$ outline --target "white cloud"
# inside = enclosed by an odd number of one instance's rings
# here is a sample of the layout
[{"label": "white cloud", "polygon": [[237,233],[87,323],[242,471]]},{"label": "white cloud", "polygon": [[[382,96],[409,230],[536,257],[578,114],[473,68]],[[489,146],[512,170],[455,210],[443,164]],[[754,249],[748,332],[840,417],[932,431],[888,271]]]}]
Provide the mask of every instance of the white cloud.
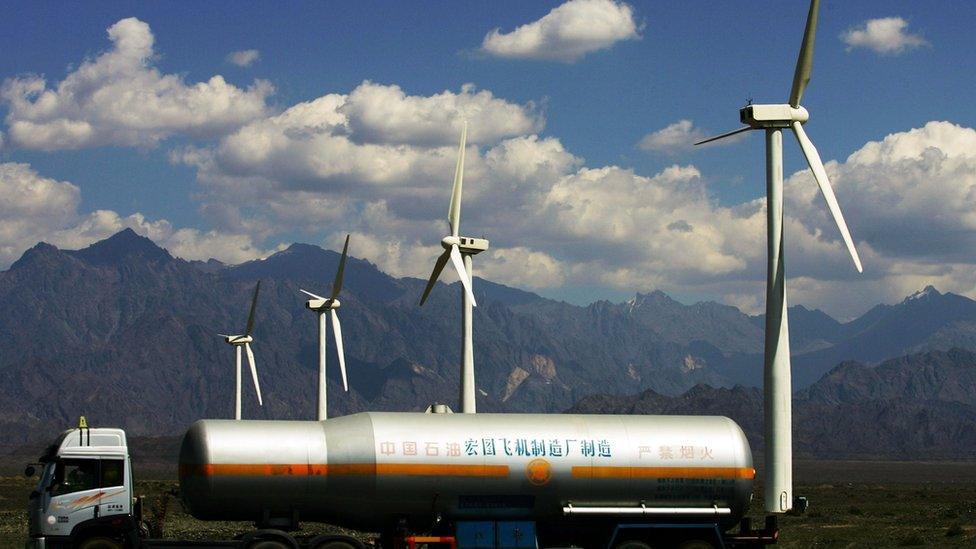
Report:
[{"label": "white cloud", "polygon": [[[892,260],[939,264],[976,261],[969,251],[976,247],[976,131],[946,122],[930,122],[923,127],[890,135],[879,142],[870,142],[849,156],[844,163],[828,163],[828,173],[859,240],[867,241],[881,255]],[[814,226],[824,231],[833,230],[826,214],[815,210],[820,207],[816,187],[796,182],[796,207],[808,210]]]},{"label": "white cloud", "polygon": [[[494,281],[538,289],[568,286],[608,287],[626,291],[661,289],[672,293],[709,297],[749,307],[762,303],[765,272],[765,202],[763,197],[732,205],[718,203],[695,165],[675,165],[648,176],[617,166],[588,167],[556,138],[531,133],[509,136],[512,129],[481,134],[485,141],[467,146],[462,233],[491,239],[491,251],[478,257],[476,272]],[[247,125],[210,148],[191,148],[174,153],[173,160],[196,167],[203,200],[218,233],[251,235],[253,243],[284,232],[306,234],[314,241],[336,243],[349,231],[355,236],[355,253],[397,276],[427,277],[443,234],[456,153],[451,133],[438,137],[426,115],[435,99],[453,107],[470,91],[413,97],[392,86],[378,89],[402,110],[385,125],[373,111],[388,107],[375,101],[351,101],[353,96],[371,96],[377,84],[365,83],[349,94],[328,94]],[[976,293],[976,270],[965,252],[976,245],[976,131],[939,121],[865,145],[846,159],[826,164],[865,266],[865,275],[857,276],[808,170],[792,174],[786,181],[786,227],[791,299],[847,317],[929,281],[946,290]],[[520,107],[489,95],[485,104],[504,114]],[[691,123],[676,126],[687,133],[695,131]],[[762,181],[755,182],[755,195],[762,194]],[[356,134],[361,131],[374,132],[368,140]]]},{"label": "white cloud", "polygon": [[[976,243],[976,131],[947,122],[930,122],[923,127],[889,135],[880,141],[867,143],[843,162],[829,161],[826,168],[864,263],[865,275],[857,275],[838,241],[839,237],[809,172],[805,170],[790,177],[786,182],[787,214],[803,221],[806,233],[816,237],[814,244],[832,243],[837,252],[811,260],[789,251],[798,261],[788,262],[797,274],[807,278],[799,286],[806,289],[802,297],[844,314],[854,314],[879,301],[894,301],[929,283],[945,290],[976,296],[976,259],[970,252]],[[825,290],[837,279],[843,284],[833,284],[833,292]]]},{"label": "white cloud", "polygon": [[490,55],[509,58],[550,60],[572,63],[589,53],[609,48],[618,41],[640,39],[640,29],[634,18],[633,8],[626,3],[614,0],[570,0],[554,9],[537,21],[520,26],[511,32],[505,33],[496,28],[484,37],[481,50]]},{"label": "white cloud", "polygon": [[260,52],[255,49],[248,49],[246,50],[242,50],[231,52],[227,57],[227,61],[230,63],[240,67],[248,67],[260,58]]},{"label": "white cloud", "polygon": [[[695,143],[712,135],[700,128],[694,126],[693,121],[686,119],[682,119],[659,130],[647,134],[638,142],[637,147],[644,151],[674,154],[694,149]],[[727,145],[737,142],[745,137],[745,133],[741,133],[702,145],[704,147]]]},{"label": "white cloud", "polygon": [[[659,130],[647,134],[636,145],[642,150],[672,154],[689,150],[693,148],[695,143],[709,136],[700,128],[695,127],[692,121],[687,119],[682,119]],[[711,143],[720,144],[729,144],[742,138],[742,134],[729,137]]]},{"label": "white cloud", "polygon": [[544,123],[532,103],[522,106],[496,98],[487,90],[478,90],[471,84],[463,85],[459,94],[447,90],[431,96],[408,96],[398,85],[385,86],[366,81],[352,91],[338,110],[348,118],[352,139],[362,142],[408,144],[413,145],[446,145],[458,142],[463,119],[469,122],[468,143],[484,143],[496,141],[502,138],[541,131]]},{"label": "white cloud", "polygon": [[0,163],[0,195],[5,197],[0,203],[0,266],[8,266],[26,250],[39,241],[45,241],[65,249],[78,249],[128,228],[150,238],[177,256],[187,259],[208,259],[213,257],[233,264],[267,255],[271,252],[257,247],[250,235],[204,231],[188,228],[175,229],[167,220],[149,221],[139,212],[124,217],[111,210],[98,210],[82,215],[78,210],[81,200],[81,189],[69,182],[59,181],[41,176],[30,165],[19,163]]},{"label": "white cloud", "polygon": [[559,287],[563,285],[570,270],[569,267],[546,253],[519,246],[490,250],[485,258],[479,258],[476,275],[494,281],[501,281],[521,288],[536,289]]},{"label": "white cloud", "polygon": [[2,163],[0,167],[0,193],[4,198],[0,203],[0,264],[8,265],[18,257],[22,252],[53,231],[61,229],[62,220],[73,217],[80,202],[80,190],[70,183],[41,177],[26,164],[12,163]]},{"label": "white cloud", "polygon": [[716,205],[709,196],[696,167],[674,165],[651,177],[640,176],[631,171],[612,166],[595,169],[584,168],[561,179],[546,196],[541,217],[545,218],[548,238],[563,240],[558,257],[574,263],[586,282],[600,282],[617,288],[647,290],[655,288],[666,282],[671,285],[736,274],[749,269],[749,260],[760,253],[764,214],[757,206],[740,210]]},{"label": "white cloud", "polygon": [[[437,241],[426,245],[415,241],[409,242],[381,235],[350,231],[350,255],[370,260],[385,272],[403,276],[428,277],[433,264],[429,259],[442,253],[443,249]],[[332,249],[339,249],[342,245],[342,239],[346,235],[337,232],[329,239],[328,244]],[[456,280],[451,269],[446,269],[443,281],[449,282]]]},{"label": "white cloud", "polygon": [[706,134],[698,128],[694,127],[692,120],[682,119],[661,129],[646,135],[638,142],[638,147],[643,150],[670,153],[690,149],[695,142],[705,138]]},{"label": "white cloud", "polygon": [[45,150],[70,149],[104,145],[115,145],[149,147],[176,133],[196,135],[218,135],[234,129],[255,118],[267,114],[266,99],[274,90],[267,81],[256,80],[248,89],[238,88],[217,75],[203,82],[188,85],[181,76],[162,74],[151,65],[156,55],[153,49],[154,38],[148,24],[134,18],[126,18],[109,27],[108,36],[112,43],[111,49],[85,61],[51,89],[41,76],[23,76],[5,80],[0,90],[0,98],[8,107],[7,119],[9,144],[16,147]]},{"label": "white cloud", "polygon": [[867,48],[877,53],[894,55],[930,44],[920,36],[905,32],[909,22],[900,17],[887,17],[885,18],[871,19],[859,27],[849,29],[841,34],[840,38],[848,46],[847,51],[857,48]]},{"label": "white cloud", "polygon": [[[242,177],[252,178],[250,187],[257,185],[334,193],[338,191],[356,196],[376,196],[371,187],[382,186],[392,195],[403,194],[415,199],[416,188],[440,187],[445,174],[452,173],[461,120],[469,119],[469,143],[490,143],[506,137],[540,130],[544,122],[531,105],[522,106],[494,98],[491,93],[464,86],[459,94],[448,91],[428,97],[408,96],[398,86],[383,86],[365,81],[348,95],[330,94],[293,106],[281,114],[250,123],[226,138],[213,150],[184,150],[173,156],[177,161],[196,166],[212,185],[237,185]],[[476,154],[474,164],[468,166],[468,174],[478,169]]]}]

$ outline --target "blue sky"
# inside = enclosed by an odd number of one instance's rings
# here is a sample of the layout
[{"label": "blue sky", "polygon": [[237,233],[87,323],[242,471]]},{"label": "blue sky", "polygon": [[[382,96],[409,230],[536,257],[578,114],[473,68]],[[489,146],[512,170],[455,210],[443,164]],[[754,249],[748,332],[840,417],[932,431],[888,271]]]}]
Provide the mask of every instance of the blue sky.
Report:
[{"label": "blue sky", "polygon": [[[219,75],[243,91],[260,78],[275,88],[264,96],[261,116],[244,116],[218,130],[169,130],[149,144],[108,138],[81,145],[37,146],[12,138],[11,125],[19,116],[8,99],[0,103],[5,120],[0,162],[27,164],[33,178],[72,183],[78,190],[77,205],[67,207],[80,225],[95,209],[117,212],[120,224],[137,212],[149,223],[165,220],[170,228],[142,230],[165,241],[180,229],[196,229],[196,236],[182,236],[182,256],[220,255],[220,234],[247,240],[228,260],[257,257],[295,239],[334,247],[344,227],[379,241],[402,240],[399,253],[416,257],[435,253],[439,234],[428,229],[446,208],[452,169],[431,185],[443,187],[442,198],[421,187],[414,196],[431,207],[397,210],[383,227],[363,218],[390,188],[362,189],[341,215],[305,225],[262,210],[260,203],[232,202],[235,222],[216,218],[212,206],[235,185],[251,185],[241,167],[211,171],[173,157],[188,150],[214,151],[242,125],[329,94],[350,94],[365,81],[398,88],[408,97],[432,97],[446,90],[459,95],[467,83],[535,116],[536,127],[500,132],[478,144],[478,155],[519,134],[555,140],[576,163],[559,174],[536,181],[541,224],[547,224],[544,208],[553,207],[552,185],[585,169],[618,168],[669,186],[671,165],[697,170],[690,176],[707,203],[727,214],[763,197],[762,137],[756,134],[726,146],[698,149],[643,150],[636,145],[647,135],[684,119],[706,135],[736,128],[739,109],[749,97],[758,102],[783,102],[788,94],[807,7],[804,1],[604,3],[628,9],[637,31],[569,62],[498,55],[481,48],[486,35],[497,27],[503,34],[540,20],[562,3],[496,2],[206,3],[192,7],[174,3],[9,3],[0,24],[0,80],[43,75],[50,90],[80,66],[112,49],[105,29],[132,16],[151,28],[153,56],[142,63],[189,86]],[[945,120],[958,127],[958,135],[930,135],[922,148],[952,149],[976,123],[971,93],[976,87],[976,11],[969,2],[857,2],[823,1],[812,82],[803,100],[812,117],[806,128],[824,159],[842,162],[869,143]],[[673,250],[655,240],[637,242],[621,227],[608,239],[563,232],[546,235],[486,234],[500,250],[526,249],[483,260],[485,276],[579,302],[660,288],[687,300],[715,299],[754,309],[761,300],[764,248],[746,254],[732,245],[716,244],[721,260],[671,269],[679,260],[668,253],[695,253],[701,243]],[[799,301],[846,317],[878,300],[892,300],[923,281],[968,294],[976,282],[959,274],[969,265],[954,246],[919,236],[912,251],[870,240],[867,265],[875,274],[853,285],[858,301],[836,295],[851,275],[821,273],[823,263],[845,269],[843,250],[810,208],[797,208],[813,243],[796,250],[799,255],[828,240],[824,260],[812,256],[796,260]],[[851,47],[840,35],[886,16],[904,19],[903,34],[923,43],[887,53],[867,46]],[[338,190],[357,183],[353,176],[269,182],[260,197],[269,203],[299,187],[326,200],[344,201]],[[5,244],[7,265],[36,237],[69,245],[100,236],[90,225],[78,230],[69,224],[25,231]],[[393,273],[422,276],[428,258],[390,260],[390,250],[372,245],[361,253]],[[464,215],[475,225],[492,228],[492,200],[476,197]],[[860,205],[846,211],[855,237],[885,232],[858,220]],[[790,137],[785,160],[787,175],[807,167]],[[257,49],[260,58],[244,68],[227,60],[232,51]],[[655,257],[627,258],[627,244],[655,249]],[[506,193],[502,174],[484,175],[484,187]],[[841,176],[837,189],[842,205],[857,189]],[[409,173],[398,191],[409,198],[413,178],[431,175],[422,170]],[[922,220],[934,215],[925,204],[902,204]],[[816,188],[808,174],[795,176],[796,186]],[[969,225],[962,223],[958,242],[961,249],[969,239]],[[209,243],[186,240],[212,233]],[[629,212],[632,222],[652,212]],[[923,253],[941,245],[943,256]],[[762,230],[748,237],[762,244]],[[618,272],[600,274],[601,264]]]}]

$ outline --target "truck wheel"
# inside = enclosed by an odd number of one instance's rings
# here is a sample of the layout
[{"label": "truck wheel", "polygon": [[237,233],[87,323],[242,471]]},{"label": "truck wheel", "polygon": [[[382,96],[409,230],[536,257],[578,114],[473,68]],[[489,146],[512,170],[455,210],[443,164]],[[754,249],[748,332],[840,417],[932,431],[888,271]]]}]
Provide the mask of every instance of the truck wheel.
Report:
[{"label": "truck wheel", "polygon": [[107,537],[94,537],[83,541],[79,547],[79,549],[123,549],[122,543]]},{"label": "truck wheel", "polygon": [[703,540],[689,540],[682,543],[679,547],[679,549],[715,549],[715,546],[711,543],[707,541]]},{"label": "truck wheel", "polygon": [[338,540],[332,540],[330,541],[326,541],[317,545],[315,545],[313,549],[356,549],[352,544],[344,541]]},{"label": "truck wheel", "polygon": [[288,533],[278,530],[268,529],[266,530],[259,530],[245,536],[242,546],[248,549],[299,549],[298,543]]},{"label": "truck wheel", "polygon": [[638,540],[624,540],[616,545],[614,549],[653,549],[650,545],[642,541]]},{"label": "truck wheel", "polygon": [[289,545],[281,541],[277,540],[256,540],[247,546],[247,549],[291,549]]}]

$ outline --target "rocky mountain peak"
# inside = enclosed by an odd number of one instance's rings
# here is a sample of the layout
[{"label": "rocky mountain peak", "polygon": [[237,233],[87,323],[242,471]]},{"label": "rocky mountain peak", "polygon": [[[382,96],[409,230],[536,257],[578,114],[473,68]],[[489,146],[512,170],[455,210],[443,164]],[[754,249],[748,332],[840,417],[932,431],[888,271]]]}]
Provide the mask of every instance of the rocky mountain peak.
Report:
[{"label": "rocky mountain peak", "polygon": [[62,253],[59,249],[52,245],[45,242],[40,242],[24,252],[20,258],[11,265],[11,270],[18,269],[39,261],[44,261],[45,258],[50,258],[58,256]]},{"label": "rocky mountain peak", "polygon": [[272,255],[285,254],[317,254],[325,252],[327,251],[322,248],[313,244],[301,243],[297,243],[297,242],[290,245],[284,250]]},{"label": "rocky mountain peak", "polygon": [[919,301],[931,298],[939,297],[943,295],[932,285],[927,285],[926,287],[915,292],[903,300],[903,303],[908,303],[914,301]]},{"label": "rocky mountain peak", "polygon": [[681,305],[661,290],[655,290],[647,294],[636,293],[634,297],[626,303],[630,312],[644,307]]},{"label": "rocky mountain peak", "polygon": [[129,259],[137,259],[145,262],[168,261],[173,259],[171,255],[148,238],[140,235],[130,228],[126,228],[113,236],[95,243],[86,248],[69,253],[91,264],[103,265],[119,263]]}]

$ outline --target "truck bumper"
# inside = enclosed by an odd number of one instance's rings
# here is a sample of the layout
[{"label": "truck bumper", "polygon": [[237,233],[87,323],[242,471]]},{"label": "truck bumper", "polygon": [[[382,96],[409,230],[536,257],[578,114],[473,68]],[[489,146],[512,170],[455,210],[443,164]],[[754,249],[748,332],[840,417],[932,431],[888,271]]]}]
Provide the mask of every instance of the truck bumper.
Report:
[{"label": "truck bumper", "polygon": [[47,549],[46,537],[38,537],[36,538],[32,538],[27,540],[25,544],[25,549]]}]

